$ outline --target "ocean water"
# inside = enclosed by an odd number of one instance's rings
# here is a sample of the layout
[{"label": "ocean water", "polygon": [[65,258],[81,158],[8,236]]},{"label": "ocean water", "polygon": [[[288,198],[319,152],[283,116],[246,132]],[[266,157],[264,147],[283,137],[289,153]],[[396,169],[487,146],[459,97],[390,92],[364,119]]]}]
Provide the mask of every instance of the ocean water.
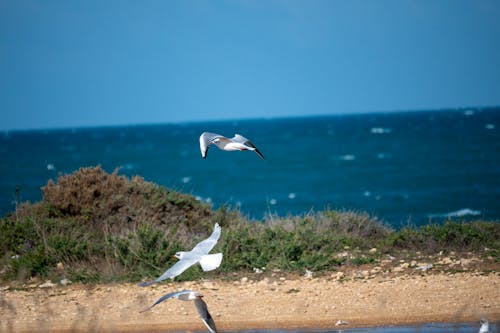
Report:
[{"label": "ocean water", "polygon": [[[377,113],[372,114],[280,119],[266,119],[136,126],[0,132],[0,216],[13,211],[17,202],[41,200],[41,186],[60,175],[70,173],[81,167],[99,165],[109,172],[119,167],[119,173],[129,176],[139,175],[150,181],[193,195],[217,208],[223,205],[238,209],[251,218],[260,219],[269,214],[302,214],[327,208],[364,211],[396,227],[409,224],[416,225],[445,219],[451,216],[461,219],[500,219],[500,108],[485,109],[449,110],[425,112]],[[207,159],[202,159],[197,138],[204,130],[232,137],[236,133],[247,136],[267,158],[263,161],[253,152],[223,152],[214,147],[209,148]]]},{"label": "ocean water", "polygon": [[[348,333],[478,333],[481,324],[477,323],[430,323],[417,326],[392,326],[382,327],[360,328],[349,328],[346,326],[341,326],[328,330],[262,330],[257,332],[266,333],[341,333],[339,332]],[[489,329],[493,333],[499,332],[498,326],[494,323],[490,323]],[[240,333],[255,333],[258,331],[240,331]]]},{"label": "ocean water", "polygon": [[[339,332],[348,333],[478,333],[481,324],[477,323],[431,323],[415,326],[393,326],[381,327],[359,328],[349,328],[346,326],[340,326],[330,330],[270,330],[258,331],[262,333],[341,333]],[[499,332],[498,327],[495,323],[490,323],[489,328],[492,333],[496,333]],[[257,331],[239,331],[242,333],[256,333]]]}]

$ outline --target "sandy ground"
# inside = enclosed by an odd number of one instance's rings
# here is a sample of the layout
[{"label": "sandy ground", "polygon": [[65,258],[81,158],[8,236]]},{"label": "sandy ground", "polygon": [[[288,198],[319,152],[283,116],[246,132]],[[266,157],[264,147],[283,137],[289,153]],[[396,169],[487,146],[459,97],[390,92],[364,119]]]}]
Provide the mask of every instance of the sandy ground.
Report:
[{"label": "sandy ground", "polygon": [[372,326],[416,324],[428,322],[478,322],[482,316],[493,322],[500,320],[500,272],[494,271],[488,273],[480,272],[399,274],[390,276],[378,275],[347,279],[334,274],[318,277],[287,276],[281,273],[265,274],[253,274],[230,281],[208,280],[193,282],[171,282],[143,288],[130,284],[52,286],[47,288],[36,287],[13,290],[7,286],[2,287],[0,302],[0,332],[77,332],[82,331],[123,332],[206,331],[192,303],[171,299],[144,313],[139,312],[168,292],[190,289],[202,292],[219,331],[280,328],[291,329],[320,329],[335,328],[338,320],[349,322],[342,328]]}]

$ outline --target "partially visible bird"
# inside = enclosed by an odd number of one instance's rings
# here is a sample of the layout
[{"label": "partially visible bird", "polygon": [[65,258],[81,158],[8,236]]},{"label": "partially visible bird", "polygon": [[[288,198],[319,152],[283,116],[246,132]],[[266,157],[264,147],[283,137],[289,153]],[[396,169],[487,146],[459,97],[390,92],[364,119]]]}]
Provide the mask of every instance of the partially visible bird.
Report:
[{"label": "partially visible bird", "polygon": [[200,144],[200,149],[202,157],[206,158],[209,146],[213,144],[217,146],[219,149],[227,151],[238,151],[249,150],[253,151],[263,159],[265,159],[262,153],[255,147],[251,141],[241,135],[237,134],[232,138],[228,138],[218,134],[207,132],[203,132],[200,136],[199,140]]},{"label": "partially visible bird", "polygon": [[141,312],[144,312],[149,310],[158,304],[170,298],[175,298],[184,301],[194,301],[195,306],[201,319],[211,333],[217,333],[215,323],[212,317],[208,311],[207,304],[202,300],[203,295],[198,292],[190,290],[181,290],[183,291],[169,293],[163,296],[150,306]]},{"label": "partially visible bird", "polygon": [[489,328],[489,323],[487,319],[483,318],[482,317],[480,321],[481,325],[481,326],[479,330],[479,333],[491,333],[491,332]]},{"label": "partially visible bird", "polygon": [[140,283],[139,286],[145,287],[169,278],[173,279],[180,274],[193,265],[199,262],[204,272],[207,271],[213,270],[219,267],[223,257],[222,253],[208,254],[216,244],[221,234],[221,228],[217,222],[210,237],[200,242],[189,252],[182,251],[176,252],[175,257],[180,260],[163,273],[160,277],[155,280]]}]

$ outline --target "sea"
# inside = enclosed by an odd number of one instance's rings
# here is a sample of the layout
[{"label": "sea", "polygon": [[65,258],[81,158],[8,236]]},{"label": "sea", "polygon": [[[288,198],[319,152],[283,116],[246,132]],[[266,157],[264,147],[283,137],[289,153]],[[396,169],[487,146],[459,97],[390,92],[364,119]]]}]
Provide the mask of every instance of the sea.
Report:
[{"label": "sea", "polygon": [[[240,210],[243,215],[253,220],[282,216],[311,214],[327,209],[364,212],[395,228],[441,222],[447,219],[462,220],[500,220],[500,107],[424,111],[238,120],[105,127],[10,131],[0,131],[0,216],[13,212],[17,204],[27,201],[34,202],[42,199],[41,188],[50,180],[86,167],[99,165],[108,172],[116,171],[128,177],[137,175],[168,188],[190,194],[216,208],[223,207]],[[230,137],[237,133],[246,137],[261,151],[265,159],[250,151],[225,152],[212,145],[205,160],[201,157],[198,138],[204,130]]]},{"label": "sea", "polygon": [[[321,330],[260,330],[259,333],[478,333],[481,324],[477,323],[430,323],[416,326],[391,326],[381,327],[359,328],[349,328],[345,326],[339,326],[335,329]],[[489,327],[491,333],[496,333],[500,332],[497,324],[490,322]],[[240,333],[257,333],[257,331],[240,331]]]}]

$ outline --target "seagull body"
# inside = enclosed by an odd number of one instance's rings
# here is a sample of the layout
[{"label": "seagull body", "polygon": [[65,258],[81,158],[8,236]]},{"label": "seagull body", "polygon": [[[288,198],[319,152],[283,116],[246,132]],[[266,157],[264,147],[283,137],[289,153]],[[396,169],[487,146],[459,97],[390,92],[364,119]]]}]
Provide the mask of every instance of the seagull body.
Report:
[{"label": "seagull body", "polygon": [[222,253],[208,254],[216,244],[221,234],[221,228],[217,222],[210,237],[197,244],[190,252],[181,251],[176,253],[175,256],[179,261],[166,271],[158,278],[156,280],[140,283],[139,286],[148,286],[158,282],[160,282],[168,278],[173,279],[179,275],[194,264],[199,263],[203,270],[204,271],[208,271],[213,270],[219,267],[223,257]]},{"label": "seagull body", "polygon": [[203,295],[198,292],[190,290],[183,290],[178,292],[169,293],[165,295],[160,298],[154,303],[149,307],[141,312],[149,310],[158,304],[170,298],[175,298],[184,301],[193,301],[200,317],[204,323],[211,333],[217,333],[215,323],[212,317],[208,311],[207,305],[202,299]]},{"label": "seagull body", "polygon": [[209,146],[213,144],[217,146],[219,149],[227,151],[238,151],[249,150],[253,151],[263,159],[265,159],[261,152],[255,147],[251,141],[241,135],[237,134],[232,138],[228,138],[218,134],[207,132],[201,134],[199,139],[200,143],[200,149],[202,157],[206,158]]},{"label": "seagull body", "polygon": [[489,328],[489,324],[488,320],[487,320],[483,318],[480,320],[481,326],[479,330],[479,333],[491,333],[491,332]]}]

